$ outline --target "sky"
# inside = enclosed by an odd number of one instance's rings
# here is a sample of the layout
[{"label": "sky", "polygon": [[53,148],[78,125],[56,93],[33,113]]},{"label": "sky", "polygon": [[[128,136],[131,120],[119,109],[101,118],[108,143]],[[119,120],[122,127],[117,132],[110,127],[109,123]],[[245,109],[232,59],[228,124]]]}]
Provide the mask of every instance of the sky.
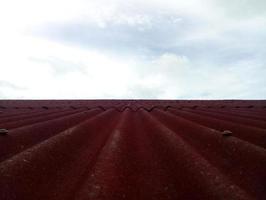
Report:
[{"label": "sky", "polygon": [[10,0],[0,2],[0,99],[266,99],[266,0],[166,0],[77,0]]}]

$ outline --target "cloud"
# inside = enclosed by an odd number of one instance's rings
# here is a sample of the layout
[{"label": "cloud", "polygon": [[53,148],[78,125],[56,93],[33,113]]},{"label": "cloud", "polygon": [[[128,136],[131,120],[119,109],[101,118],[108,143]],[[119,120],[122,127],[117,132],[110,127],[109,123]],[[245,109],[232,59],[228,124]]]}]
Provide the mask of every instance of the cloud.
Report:
[{"label": "cloud", "polygon": [[37,63],[46,64],[50,65],[56,75],[64,75],[67,73],[79,72],[83,74],[86,73],[85,66],[81,63],[76,63],[70,60],[71,61],[64,60],[57,57],[39,58],[38,58],[33,57],[28,59],[30,60]]},{"label": "cloud", "polygon": [[[140,56],[149,58],[153,56],[159,56],[166,52],[184,55],[191,57],[195,60],[202,60],[215,63],[227,62],[228,63],[237,59],[243,59],[243,57],[252,57],[265,49],[261,45],[265,42],[266,28],[262,25],[266,23],[266,15],[254,15],[248,18],[237,18],[226,16],[224,11],[230,8],[229,4],[220,5],[222,1],[203,1],[205,8],[194,1],[188,1],[191,3],[172,3],[168,0],[163,6],[160,1],[149,1],[149,3],[141,3],[138,1],[130,6],[124,4],[119,1],[111,1],[111,9],[105,9],[101,15],[101,7],[97,13],[93,12],[80,18],[79,20],[44,24],[33,29],[33,35],[50,39],[55,41],[90,49],[101,49],[101,51],[108,53],[113,53],[123,56]],[[183,7],[188,9],[182,11]],[[247,1],[249,6],[251,2]],[[158,9],[159,5],[163,7]],[[206,16],[205,12],[209,13]]]},{"label": "cloud", "polygon": [[164,89],[160,87],[154,87],[153,85],[145,84],[146,85],[140,84],[136,84],[131,87],[129,87],[127,93],[125,94],[126,98],[131,99],[160,99],[163,93]]},{"label": "cloud", "polygon": [[[181,98],[202,99],[210,99],[214,98],[219,99],[242,98],[259,99],[263,98],[266,90],[264,86],[266,83],[264,76],[266,75],[266,70],[265,65],[260,63],[256,60],[248,59],[232,63],[228,66],[221,65],[220,67],[213,67],[206,64],[200,66],[195,62],[182,55],[177,55],[169,53],[165,53],[149,63],[142,75],[143,82],[147,80],[158,84],[153,84],[154,91],[158,91],[158,93],[161,98],[172,99]],[[151,84],[142,84],[145,85],[153,85]]]},{"label": "cloud", "polygon": [[119,0],[100,0],[96,1],[76,0],[65,1],[59,0],[48,0],[44,2],[11,0],[0,5],[0,17],[1,29],[0,38],[2,57],[0,61],[0,80],[6,84],[9,83],[16,87],[0,85],[3,98],[209,98],[265,98],[266,82],[265,57],[266,51],[264,47],[266,40],[266,14],[264,8],[264,1],[238,0],[234,1],[210,0],[165,1],[155,0],[144,1],[136,0],[123,1]]},{"label": "cloud", "polygon": [[[186,22],[177,16],[147,16],[138,15],[134,16],[128,16],[128,18],[116,19],[113,21],[102,22],[101,24],[96,23],[81,22],[57,24],[48,24],[35,30],[34,29],[35,34],[55,41],[59,41],[68,44],[80,46],[84,48],[101,49],[105,51],[114,51],[118,54],[122,52],[123,54],[128,53],[130,54],[135,53],[141,54],[145,53],[149,53],[153,54],[160,53],[166,49],[171,48],[176,37],[180,37],[184,34],[184,30],[188,31],[190,29],[189,25],[186,25]],[[189,22],[189,19],[185,20]]]},{"label": "cloud", "polygon": [[266,15],[266,9],[265,11],[266,3],[264,0],[256,0],[256,2],[255,2],[251,0],[236,0],[232,1],[228,0],[216,0],[212,2],[214,3],[216,7],[219,7],[222,12],[226,15],[228,16],[229,14],[231,17],[242,18],[249,18],[253,16],[264,15]]},{"label": "cloud", "polygon": [[2,88],[17,89],[24,89],[21,87],[6,81],[1,81],[0,79],[0,87]]},{"label": "cloud", "polygon": [[15,92],[20,91],[22,92],[26,89],[22,87],[21,87],[7,81],[4,81],[0,80],[0,98],[11,98],[13,97],[13,93],[17,93]]}]

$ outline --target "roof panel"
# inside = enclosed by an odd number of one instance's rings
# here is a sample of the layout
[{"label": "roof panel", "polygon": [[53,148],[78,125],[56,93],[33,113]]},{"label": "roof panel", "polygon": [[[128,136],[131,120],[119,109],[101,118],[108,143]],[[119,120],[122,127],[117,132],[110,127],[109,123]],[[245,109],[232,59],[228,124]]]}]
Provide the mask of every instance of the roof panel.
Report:
[{"label": "roof panel", "polygon": [[7,200],[20,199],[31,200],[42,199],[50,200],[77,199],[170,199],[266,199],[266,101],[257,100],[115,100],[0,100],[0,128],[4,130],[0,134],[0,199]]}]

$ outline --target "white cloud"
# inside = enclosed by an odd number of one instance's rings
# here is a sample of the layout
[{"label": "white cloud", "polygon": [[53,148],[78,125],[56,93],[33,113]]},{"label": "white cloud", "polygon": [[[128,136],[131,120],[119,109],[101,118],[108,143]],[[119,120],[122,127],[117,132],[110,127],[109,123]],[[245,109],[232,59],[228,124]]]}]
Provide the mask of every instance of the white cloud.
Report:
[{"label": "white cloud", "polygon": [[250,0],[233,2],[218,0],[189,0],[185,1],[159,0],[140,1],[104,0],[71,0],[67,1],[57,0],[38,1],[28,0],[22,1],[13,0],[0,2],[0,51],[1,55],[0,64],[0,84],[0,97],[5,98],[265,98],[265,90],[266,64],[264,56],[266,52],[263,45],[266,41],[266,29],[264,25],[266,21],[265,3],[261,0],[255,2]]}]

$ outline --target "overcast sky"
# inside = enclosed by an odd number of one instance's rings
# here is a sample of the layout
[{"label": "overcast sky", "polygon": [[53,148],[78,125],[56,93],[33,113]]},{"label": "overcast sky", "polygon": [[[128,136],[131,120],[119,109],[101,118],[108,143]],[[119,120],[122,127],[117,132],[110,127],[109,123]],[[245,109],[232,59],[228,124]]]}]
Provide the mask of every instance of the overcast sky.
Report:
[{"label": "overcast sky", "polygon": [[185,99],[266,99],[266,0],[132,0],[47,0],[43,1],[33,0],[9,0],[0,2],[0,98],[47,99],[122,98]]}]

